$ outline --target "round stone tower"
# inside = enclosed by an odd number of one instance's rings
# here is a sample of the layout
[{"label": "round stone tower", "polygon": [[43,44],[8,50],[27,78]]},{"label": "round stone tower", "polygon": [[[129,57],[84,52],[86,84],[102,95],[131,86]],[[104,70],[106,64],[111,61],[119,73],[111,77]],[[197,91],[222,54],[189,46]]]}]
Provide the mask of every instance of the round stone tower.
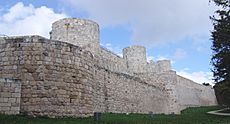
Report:
[{"label": "round stone tower", "polygon": [[123,56],[124,58],[127,62],[127,66],[130,71],[136,73],[143,73],[147,71],[147,63],[146,52],[146,48],[142,46],[129,46],[131,47],[124,48],[123,51]]},{"label": "round stone tower", "polygon": [[157,61],[156,67],[158,73],[159,72],[164,72],[172,70],[171,69],[171,64],[170,60],[161,60]]},{"label": "round stone tower", "polygon": [[57,40],[70,43],[81,47],[92,52],[93,54],[97,54],[99,50],[99,25],[95,22],[89,20],[72,18],[64,18],[53,23],[52,26],[52,30],[50,33],[50,39]]}]

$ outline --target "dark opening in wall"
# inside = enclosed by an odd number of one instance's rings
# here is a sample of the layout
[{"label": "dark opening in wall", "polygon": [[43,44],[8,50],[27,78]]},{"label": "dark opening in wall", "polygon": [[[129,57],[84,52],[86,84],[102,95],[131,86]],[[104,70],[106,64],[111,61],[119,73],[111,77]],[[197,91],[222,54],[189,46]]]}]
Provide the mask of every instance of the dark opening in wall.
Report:
[{"label": "dark opening in wall", "polygon": [[48,53],[47,52],[43,52],[44,57],[45,56],[48,56]]}]

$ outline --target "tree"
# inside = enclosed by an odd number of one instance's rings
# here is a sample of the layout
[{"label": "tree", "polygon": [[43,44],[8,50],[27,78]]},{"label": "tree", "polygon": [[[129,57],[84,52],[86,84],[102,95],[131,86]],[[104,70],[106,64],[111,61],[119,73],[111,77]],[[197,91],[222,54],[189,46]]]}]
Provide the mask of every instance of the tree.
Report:
[{"label": "tree", "polygon": [[211,62],[213,66],[212,72],[213,72],[214,79],[216,83],[214,87],[215,91],[216,91],[217,99],[219,103],[224,104],[230,106],[230,103],[227,101],[230,100],[230,1],[228,0],[212,0],[216,5],[220,7],[220,9],[215,12],[217,16],[212,16],[211,18],[213,22],[214,29],[211,33],[212,46],[211,48],[213,52]]},{"label": "tree", "polygon": [[202,85],[207,86],[212,86],[208,83],[204,83],[206,82],[202,83]]}]

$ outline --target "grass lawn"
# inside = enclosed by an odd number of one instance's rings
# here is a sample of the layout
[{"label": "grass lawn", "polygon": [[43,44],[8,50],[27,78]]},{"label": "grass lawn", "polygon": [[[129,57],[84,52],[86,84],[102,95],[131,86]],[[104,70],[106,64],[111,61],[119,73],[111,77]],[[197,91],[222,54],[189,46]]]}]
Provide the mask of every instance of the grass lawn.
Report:
[{"label": "grass lawn", "polygon": [[81,118],[76,119],[72,118],[57,119],[41,118],[33,118],[26,116],[19,115],[15,116],[0,115],[0,124],[90,124],[94,123],[99,124],[230,124],[230,117],[219,116],[206,114],[206,112],[214,110],[220,109],[220,107],[200,107],[198,108],[189,108],[183,111],[181,115],[155,115],[152,117],[148,116],[150,115],[135,114],[131,114],[127,115],[123,114],[112,114],[108,113],[102,114],[102,120],[99,122],[94,122],[92,118],[88,118],[80,119]]}]

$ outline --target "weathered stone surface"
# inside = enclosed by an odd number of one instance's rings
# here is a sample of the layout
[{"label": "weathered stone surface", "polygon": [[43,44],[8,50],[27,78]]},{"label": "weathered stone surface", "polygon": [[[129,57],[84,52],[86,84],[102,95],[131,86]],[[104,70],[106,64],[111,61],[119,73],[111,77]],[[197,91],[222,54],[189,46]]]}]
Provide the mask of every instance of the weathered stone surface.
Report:
[{"label": "weathered stone surface", "polygon": [[170,61],[166,60],[155,62],[147,62],[146,57],[146,51],[144,47],[138,46],[134,46],[128,47],[123,50],[123,58],[104,48],[100,47],[99,42],[99,32],[98,25],[94,22],[88,20],[74,19],[62,19],[53,24],[51,35],[51,40],[38,36],[5,37],[0,39],[0,112],[6,114],[17,114],[20,112],[24,112],[34,116],[65,117],[63,116],[74,117],[83,117],[92,116],[94,112],[134,113],[163,113],[167,114],[174,113],[179,114],[182,109],[192,106],[201,106],[216,105],[216,100],[213,88],[200,85],[192,81],[179,76],[171,68]]},{"label": "weathered stone surface", "polygon": [[[80,19],[69,18],[65,18],[55,22],[52,26],[51,37],[51,39],[55,40],[64,41],[81,47],[84,49],[90,50],[94,54],[99,52],[99,28],[98,24],[90,20]],[[66,48],[66,51],[70,51],[73,49],[71,48]],[[79,35],[76,35],[77,34]]]},{"label": "weathered stone surface", "polygon": [[19,97],[21,93],[21,87],[21,82],[18,80],[7,78],[0,78],[0,89],[3,89],[0,92],[0,113],[5,114],[18,114],[20,110],[20,100],[21,99],[17,100]]}]

